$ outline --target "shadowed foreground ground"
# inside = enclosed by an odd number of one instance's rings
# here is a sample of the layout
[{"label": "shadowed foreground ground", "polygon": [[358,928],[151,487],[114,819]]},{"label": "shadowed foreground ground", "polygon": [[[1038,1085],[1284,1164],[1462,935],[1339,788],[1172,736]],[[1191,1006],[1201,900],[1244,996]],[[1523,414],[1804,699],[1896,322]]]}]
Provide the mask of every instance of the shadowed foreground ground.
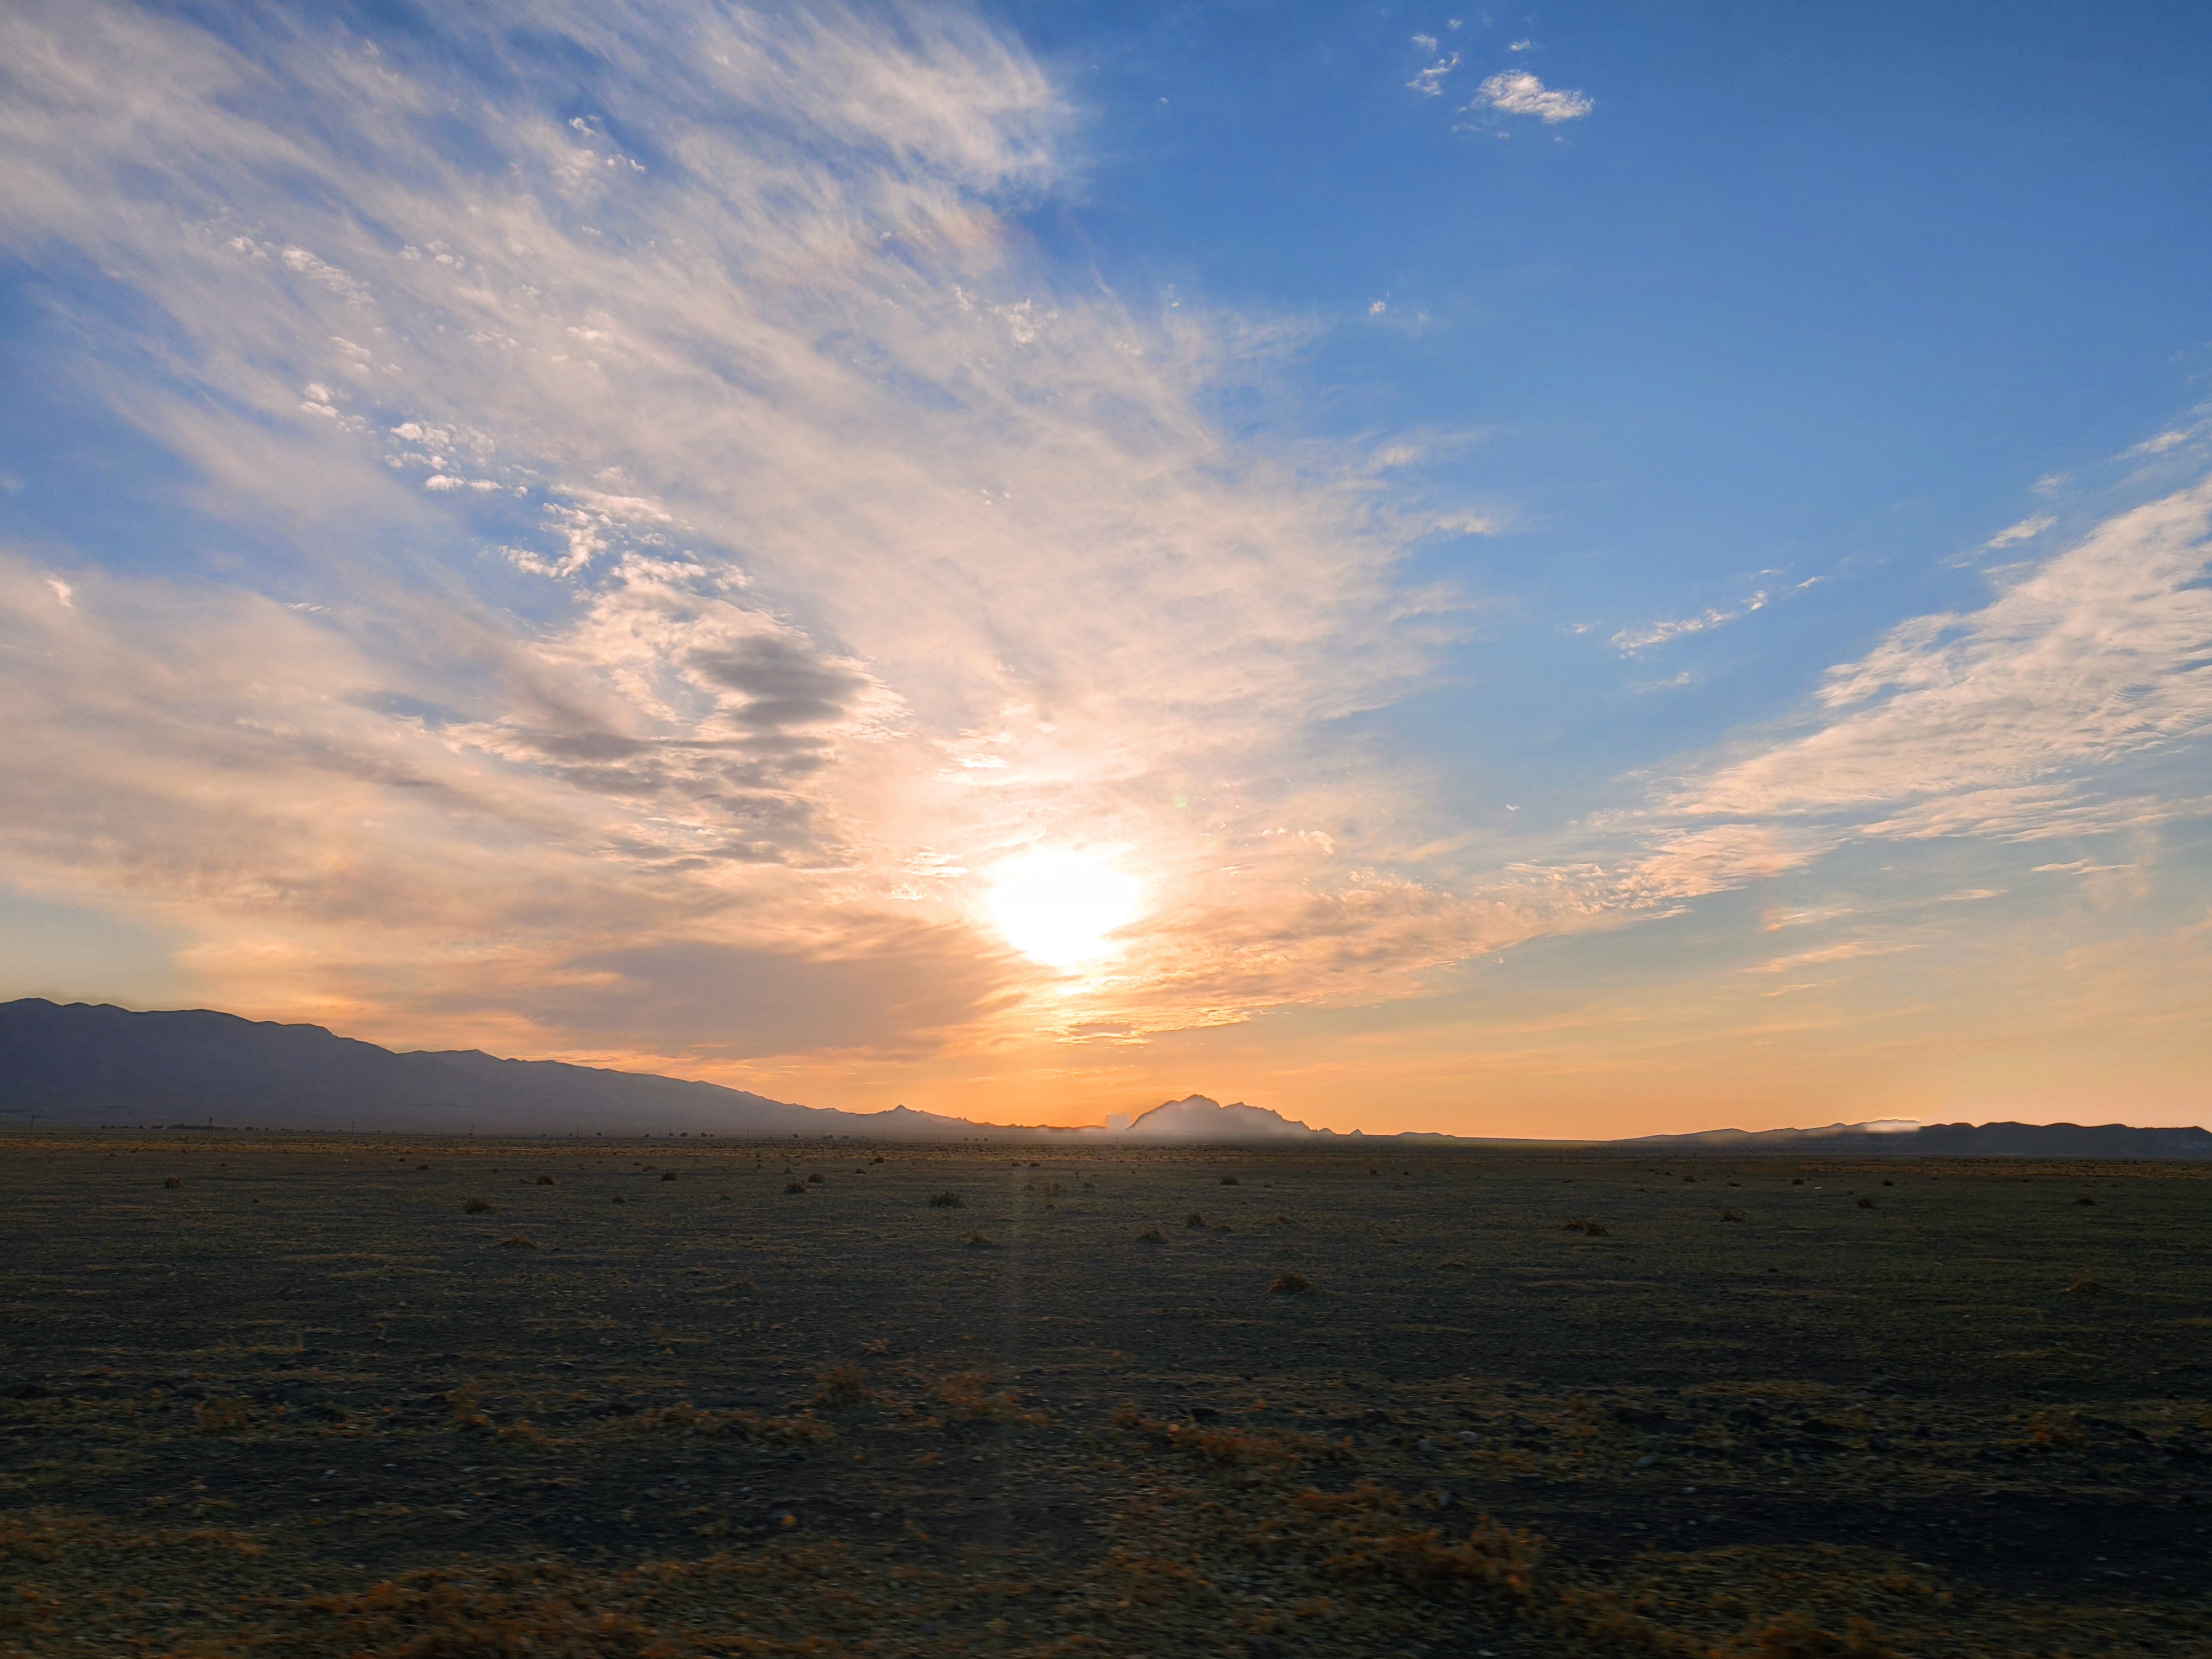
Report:
[{"label": "shadowed foreground ground", "polygon": [[172,1134],[0,1138],[0,1654],[714,1655],[2177,1655],[2212,1653],[2209,1170],[2153,1165],[1845,1164],[1802,1159],[1574,1159],[1440,1152],[1039,1152],[677,1140],[517,1143]]}]

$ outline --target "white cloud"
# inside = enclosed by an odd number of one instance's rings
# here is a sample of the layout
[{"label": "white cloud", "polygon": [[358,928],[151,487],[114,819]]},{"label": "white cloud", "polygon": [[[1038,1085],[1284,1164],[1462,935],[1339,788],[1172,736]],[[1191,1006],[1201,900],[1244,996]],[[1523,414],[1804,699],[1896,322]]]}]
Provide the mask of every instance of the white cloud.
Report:
[{"label": "white cloud", "polygon": [[[1436,97],[1443,94],[1444,80],[1460,65],[1461,55],[1455,52],[1442,56],[1435,62],[1418,71],[1413,79],[1407,83],[1407,87],[1425,96]],[[1423,45],[1425,51],[1435,52],[1437,44],[1432,37],[1416,36],[1416,42]]]},{"label": "white cloud", "polygon": [[1548,88],[1534,72],[1515,70],[1492,76],[1480,83],[1473,108],[1485,106],[1504,114],[1533,115],[1551,125],[1588,117],[1594,108],[1594,101],[1580,91]]},{"label": "white cloud", "polygon": [[1684,788],[1672,804],[1684,812],[1753,818],[1878,813],[1859,833],[1904,837],[1970,834],[2018,838],[2113,828],[2179,810],[2169,796],[2116,797],[2098,785],[2099,774],[2131,757],[2197,741],[2212,733],[2212,550],[2206,538],[2212,485],[2200,485],[2117,516],[1975,611],[1925,616],[1899,625],[1867,656],[1831,670],[1819,695],[1815,729],[1742,755]]},{"label": "white cloud", "polygon": [[[117,404],[204,477],[206,511],[299,530],[300,560],[349,600],[324,614],[143,579],[109,579],[39,684],[0,667],[0,700],[52,736],[15,772],[51,809],[0,829],[12,866],[52,886],[131,896],[196,931],[210,994],[312,1011],[331,998],[411,1032],[490,1005],[528,1019],[527,985],[642,934],[818,956],[892,936],[957,964],[996,960],[974,879],[914,883],[915,868],[979,869],[1036,842],[1127,848],[1159,897],[1152,937],[1103,984],[1049,1006],[1146,1027],[1233,1018],[1258,1001],[1368,995],[1528,923],[1395,876],[1398,781],[1376,762],[1326,775],[1294,760],[1315,725],[1389,701],[1421,666],[1387,586],[1394,560],[1431,526],[1381,511],[1364,453],[1231,444],[1205,416],[1218,391],[1305,338],[1301,328],[1175,309],[1144,317],[1030,266],[994,209],[1052,186],[1062,108],[1035,63],[974,16],[727,10],[463,9],[420,53],[372,50],[333,27],[254,38],[252,55],[160,14],[91,4],[0,21],[14,165],[0,176],[0,234],[17,257],[96,260],[191,345]],[[587,80],[620,148],[540,102],[529,20]],[[1255,851],[1261,824],[1329,823],[1343,872]],[[459,78],[462,62],[495,67],[497,91]],[[135,818],[147,833],[106,837],[88,826]]]},{"label": "white cloud", "polygon": [[1698,616],[1659,621],[1616,632],[1612,637],[1613,645],[1624,654],[1632,654],[1688,635],[1709,631],[1763,609],[1768,601],[1768,592],[1762,590],[1752,594],[1731,609],[1711,608]]},{"label": "white cloud", "polygon": [[2057,521],[2054,516],[2048,514],[2038,514],[2017,522],[1992,536],[1984,545],[1986,550],[1997,550],[2033,539],[2054,526]]}]

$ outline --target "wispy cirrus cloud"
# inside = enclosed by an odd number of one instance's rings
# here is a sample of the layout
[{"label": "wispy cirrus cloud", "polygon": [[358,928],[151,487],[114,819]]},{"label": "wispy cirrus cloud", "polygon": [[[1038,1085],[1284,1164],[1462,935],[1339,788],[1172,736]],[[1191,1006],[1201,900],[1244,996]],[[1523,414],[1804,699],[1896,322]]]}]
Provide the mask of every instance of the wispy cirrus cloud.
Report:
[{"label": "wispy cirrus cloud", "polygon": [[[974,1022],[1104,1013],[1133,1030],[1370,990],[1530,927],[1384,867],[1397,849],[1373,832],[1291,856],[1263,832],[1391,799],[1386,772],[1297,783],[1277,763],[1316,724],[1389,700],[1420,660],[1387,576],[1413,538],[1492,528],[1479,514],[1399,522],[1378,509],[1363,456],[1227,442],[1201,411],[1224,382],[1257,378],[1297,330],[1060,290],[1006,234],[1000,210],[1054,187],[1066,116],[1038,66],[975,15],[567,8],[459,12],[422,40],[367,41],[335,25],[209,33],[164,15],[100,4],[15,12],[0,28],[8,113],[0,225],[18,258],[96,262],[131,299],[106,323],[118,361],[148,315],[173,345],[107,387],[116,410],[198,471],[199,511],[283,532],[288,550],[252,579],[74,577],[77,610],[12,608],[8,624],[70,672],[5,679],[15,772],[47,805],[5,827],[22,878],[189,920],[210,999],[355,1013],[362,1029],[420,1032],[490,1010],[557,1048],[578,1031],[574,984],[635,1004],[659,975],[786,958],[793,982],[845,996],[863,957],[939,963],[957,995],[892,1000],[914,1013],[852,1040],[895,1049]],[[1076,1000],[1008,954],[981,919],[992,863],[1039,842],[1081,846],[1143,872],[1153,909],[1146,942]],[[1234,924],[1214,901],[1224,862],[1238,865]],[[835,1042],[823,1021],[793,1018],[790,1044]],[[190,640],[165,640],[149,617],[192,615]],[[290,610],[254,584],[316,593]]]},{"label": "wispy cirrus cloud", "polygon": [[2124,761],[2212,736],[2212,486],[2198,485],[2114,517],[1973,611],[1930,615],[1903,623],[1865,657],[1831,670],[1818,694],[1813,729],[1747,751],[1685,784],[1666,804],[1672,812],[1761,820],[1826,818],[1869,836],[1997,835],[2014,837],[2104,830],[2184,809],[2172,794],[2116,795],[2102,781]]}]

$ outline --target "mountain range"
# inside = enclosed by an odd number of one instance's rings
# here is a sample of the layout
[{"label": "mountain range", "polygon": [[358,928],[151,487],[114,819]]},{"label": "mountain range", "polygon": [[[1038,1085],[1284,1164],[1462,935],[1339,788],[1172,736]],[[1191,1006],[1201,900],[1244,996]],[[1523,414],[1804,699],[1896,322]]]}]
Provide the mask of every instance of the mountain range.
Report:
[{"label": "mountain range", "polygon": [[1644,1153],[1816,1151],[1885,1155],[2039,1156],[2212,1159],[2212,1133],[2204,1129],[2003,1123],[1925,1125],[1899,1120],[1765,1131],[1719,1130],[1609,1142],[1476,1139],[1413,1132],[1395,1136],[1339,1135],[1240,1102],[1224,1105],[1200,1094],[1164,1103],[1115,1130],[990,1124],[896,1106],[871,1114],[798,1105],[709,1083],[555,1062],[501,1059],[477,1050],[397,1052],[310,1025],[258,1022],[210,1010],[145,1012],[27,999],[0,1005],[0,1127],[212,1127],[427,1133],[669,1134],[918,1139],[1109,1139],[1141,1143],[1386,1144],[1392,1141]]}]

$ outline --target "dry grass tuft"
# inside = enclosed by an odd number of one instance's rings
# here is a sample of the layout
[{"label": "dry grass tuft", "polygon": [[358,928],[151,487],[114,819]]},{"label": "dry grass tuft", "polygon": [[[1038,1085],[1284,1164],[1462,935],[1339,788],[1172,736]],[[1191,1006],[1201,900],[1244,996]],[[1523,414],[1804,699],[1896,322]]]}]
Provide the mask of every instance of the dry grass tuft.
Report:
[{"label": "dry grass tuft", "polygon": [[968,1248],[995,1249],[994,1242],[979,1231],[971,1231],[960,1241]]},{"label": "dry grass tuft", "polygon": [[1863,1195],[1856,1199],[1856,1207],[1863,1209],[1872,1209],[1876,1207],[1876,1200],[1870,1196]]},{"label": "dry grass tuft", "polygon": [[496,1248],[535,1249],[542,1248],[526,1235],[518,1233],[499,1242]]},{"label": "dry grass tuft", "polygon": [[[787,1181],[783,1183],[783,1189],[786,1194],[797,1193],[803,1194],[806,1192],[806,1183],[802,1181]],[[938,1201],[933,1198],[928,1201],[933,1204]]]},{"label": "dry grass tuft", "polygon": [[825,1410],[857,1406],[869,1398],[865,1369],[856,1364],[843,1364],[827,1367],[816,1372],[815,1376],[819,1387],[810,1403],[816,1409]]},{"label": "dry grass tuft", "polygon": [[1219,1184],[1225,1187],[1233,1187],[1240,1184],[1238,1178],[1233,1175],[1224,1175],[1219,1178]]},{"label": "dry grass tuft", "polygon": [[827,1184],[826,1176],[818,1173],[810,1175],[807,1178],[807,1183],[811,1185],[822,1184]]},{"label": "dry grass tuft", "polygon": [[1133,1242],[1150,1244],[1163,1245],[1167,1242],[1164,1235],[1157,1226],[1135,1236]]},{"label": "dry grass tuft", "polygon": [[1208,1225],[1202,1213],[1197,1211],[1194,1211],[1188,1213],[1183,1224],[1187,1229],[1203,1230]]},{"label": "dry grass tuft", "polygon": [[2076,1198],[2075,1203],[2078,1206],[2094,1206],[2096,1201],[2093,1197],[2085,1194]]},{"label": "dry grass tuft", "polygon": [[620,1194],[611,1195],[611,1203],[620,1205],[626,1205],[628,1200],[624,1195]]},{"label": "dry grass tuft", "polygon": [[675,1182],[678,1177],[678,1172],[671,1170],[663,1172],[660,1176],[660,1180],[664,1182]]},{"label": "dry grass tuft", "polygon": [[1723,1209],[1720,1213],[1720,1220],[1724,1223],[1733,1222],[1741,1223],[1745,1220],[1744,1212],[1739,1210],[1730,1209]]},{"label": "dry grass tuft", "polygon": [[932,1195],[927,1201],[930,1207],[958,1209],[965,1207],[963,1198],[957,1192],[946,1191]]},{"label": "dry grass tuft", "polygon": [[181,1182],[179,1177],[172,1176],[164,1178],[162,1184],[165,1189],[175,1189],[180,1188]]},{"label": "dry grass tuft", "polygon": [[1577,1232],[1590,1237],[1609,1237],[1609,1231],[1601,1224],[1586,1218],[1576,1218],[1563,1224],[1562,1230]]},{"label": "dry grass tuft", "polygon": [[535,1185],[542,1187],[557,1187],[559,1183],[556,1178],[550,1174],[540,1174],[536,1177]]},{"label": "dry grass tuft", "polygon": [[2077,1278],[2067,1289],[2066,1293],[2071,1295],[2098,1295],[2109,1293],[2108,1288],[2094,1278],[2084,1275]]},{"label": "dry grass tuft", "polygon": [[1468,1265],[1464,1259],[1457,1257],[1449,1257],[1438,1263],[1439,1270],[1465,1269]]},{"label": "dry grass tuft", "polygon": [[1270,1295],[1307,1295],[1315,1293],[1315,1285],[1303,1275],[1293,1272],[1286,1272],[1279,1275],[1267,1288]]},{"label": "dry grass tuft", "polygon": [[497,1208],[486,1199],[480,1196],[471,1196],[465,1200],[462,1208],[465,1214],[476,1214],[495,1213]]}]

